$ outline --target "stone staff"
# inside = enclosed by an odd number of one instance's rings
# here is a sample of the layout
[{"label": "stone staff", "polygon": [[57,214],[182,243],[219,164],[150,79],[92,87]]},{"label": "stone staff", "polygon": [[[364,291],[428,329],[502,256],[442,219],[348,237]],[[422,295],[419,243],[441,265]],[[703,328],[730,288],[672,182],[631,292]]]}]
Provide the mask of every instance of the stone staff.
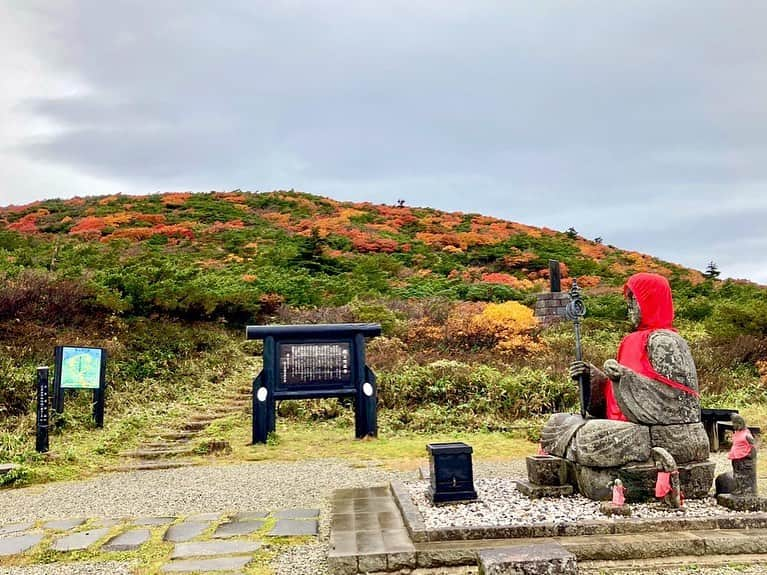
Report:
[{"label": "stone staff", "polygon": [[[570,301],[567,305],[565,311],[565,317],[573,322],[575,335],[576,357],[576,361],[582,361],[583,357],[581,339],[581,318],[586,315],[586,308],[581,296],[581,290],[577,283],[577,279],[573,279],[573,283],[569,292]],[[577,376],[579,388],[580,412],[582,417],[586,417],[591,391],[590,375],[586,372]]]}]

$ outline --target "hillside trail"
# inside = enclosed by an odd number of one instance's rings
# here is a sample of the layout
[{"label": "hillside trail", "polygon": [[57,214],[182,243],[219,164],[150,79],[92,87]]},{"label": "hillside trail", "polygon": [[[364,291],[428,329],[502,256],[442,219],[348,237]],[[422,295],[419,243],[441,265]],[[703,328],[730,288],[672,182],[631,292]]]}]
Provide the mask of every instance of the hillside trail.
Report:
[{"label": "hillside trail", "polygon": [[[199,446],[195,440],[213,423],[230,416],[251,411],[252,399],[252,390],[250,382],[255,374],[260,370],[261,364],[258,358],[248,357],[246,361],[246,369],[237,371],[225,379],[221,384],[220,400],[210,406],[207,410],[191,415],[178,427],[159,429],[154,433],[150,433],[152,439],[139,444],[135,450],[120,452],[125,461],[108,471],[127,471],[169,469],[199,465],[200,462],[192,459]],[[213,453],[230,449],[227,441],[208,440],[205,444],[205,453]]]}]

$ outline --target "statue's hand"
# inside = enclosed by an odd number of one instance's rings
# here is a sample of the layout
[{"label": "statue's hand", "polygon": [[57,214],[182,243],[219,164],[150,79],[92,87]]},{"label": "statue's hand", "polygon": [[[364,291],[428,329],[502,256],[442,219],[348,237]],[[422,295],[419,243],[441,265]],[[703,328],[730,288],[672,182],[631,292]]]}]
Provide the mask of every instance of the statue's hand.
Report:
[{"label": "statue's hand", "polygon": [[613,381],[619,380],[622,376],[625,370],[625,368],[619,364],[616,360],[612,359],[608,359],[603,366],[604,373]]},{"label": "statue's hand", "polygon": [[593,367],[590,363],[583,361],[573,361],[569,367],[569,375],[571,379],[578,379],[579,376],[584,375],[589,375]]}]

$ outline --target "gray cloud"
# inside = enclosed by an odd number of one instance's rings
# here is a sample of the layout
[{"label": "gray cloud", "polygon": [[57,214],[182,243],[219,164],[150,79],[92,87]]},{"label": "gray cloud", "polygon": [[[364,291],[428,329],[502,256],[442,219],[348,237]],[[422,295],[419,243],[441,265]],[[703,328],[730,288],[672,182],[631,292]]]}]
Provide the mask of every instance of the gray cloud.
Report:
[{"label": "gray cloud", "polygon": [[[752,213],[749,226],[727,206],[735,196],[744,206],[759,205],[767,183],[767,75],[764,70],[766,4],[758,1],[542,2],[521,6],[504,2],[234,1],[214,5],[203,0],[19,2],[8,12],[12,20],[28,32],[23,46],[50,70],[76,79],[85,88],[68,93],[27,93],[16,104],[18,112],[53,123],[58,131],[46,136],[9,138],[6,147],[26,159],[66,167],[135,189],[238,187],[257,189],[293,187],[346,199],[392,202],[403,196],[409,203],[491,214],[558,229],[573,225],[582,233],[700,268],[711,258],[738,271],[742,254],[720,238],[736,235],[754,241],[765,236]],[[754,278],[767,280],[767,257],[754,247]]]}]

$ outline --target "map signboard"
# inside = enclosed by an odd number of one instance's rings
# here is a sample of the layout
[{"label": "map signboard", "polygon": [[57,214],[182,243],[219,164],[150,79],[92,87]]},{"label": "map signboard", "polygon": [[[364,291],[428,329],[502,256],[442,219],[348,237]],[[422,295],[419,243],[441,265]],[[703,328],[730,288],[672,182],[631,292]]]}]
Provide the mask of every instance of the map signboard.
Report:
[{"label": "map signboard", "polygon": [[69,347],[63,346],[61,350],[60,377],[60,388],[65,389],[100,389],[102,380],[102,358],[103,350],[99,348]]}]

